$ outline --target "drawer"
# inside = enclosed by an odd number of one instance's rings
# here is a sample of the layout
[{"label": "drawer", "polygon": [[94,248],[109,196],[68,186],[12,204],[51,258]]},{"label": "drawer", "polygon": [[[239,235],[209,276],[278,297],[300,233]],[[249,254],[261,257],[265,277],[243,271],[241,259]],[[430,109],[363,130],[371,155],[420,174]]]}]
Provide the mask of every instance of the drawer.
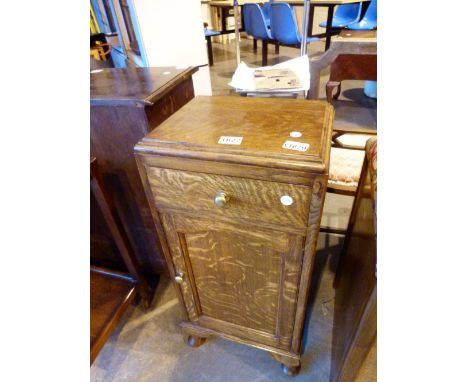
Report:
[{"label": "drawer", "polygon": [[[256,221],[300,228],[307,228],[312,189],[306,186],[219,175],[158,168],[148,166],[147,171],[149,182],[157,208],[195,211],[227,218]],[[225,198],[219,193],[225,193]],[[218,204],[215,204],[216,195]]]}]

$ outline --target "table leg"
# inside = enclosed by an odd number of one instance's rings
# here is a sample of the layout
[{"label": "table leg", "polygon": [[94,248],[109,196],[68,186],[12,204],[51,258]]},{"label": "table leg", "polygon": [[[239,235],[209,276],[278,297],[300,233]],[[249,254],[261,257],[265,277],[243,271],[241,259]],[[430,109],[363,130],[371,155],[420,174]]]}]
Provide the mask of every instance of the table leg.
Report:
[{"label": "table leg", "polygon": [[212,66],[214,62],[212,48],[211,36],[207,36],[206,38],[208,54],[209,64],[209,66]]},{"label": "table leg", "polygon": [[326,29],[326,36],[325,51],[329,49],[331,40],[332,30],[332,22],[335,4],[331,4],[329,5],[328,6],[328,11]]},{"label": "table leg", "polygon": [[241,31],[244,31],[245,29],[244,19],[243,14],[243,6],[241,5],[239,5],[239,10],[241,21]]},{"label": "table leg", "polygon": [[222,17],[221,15],[222,23],[222,32],[225,32],[227,29],[226,25],[227,17],[227,8],[225,7],[221,7],[221,11]]},{"label": "table leg", "polygon": [[314,8],[315,8],[313,3],[311,3],[310,6],[309,15],[309,19],[307,35],[308,37],[312,37],[313,22],[314,14]]},{"label": "table leg", "polygon": [[268,43],[266,40],[262,40],[262,66],[267,66],[268,64]]}]

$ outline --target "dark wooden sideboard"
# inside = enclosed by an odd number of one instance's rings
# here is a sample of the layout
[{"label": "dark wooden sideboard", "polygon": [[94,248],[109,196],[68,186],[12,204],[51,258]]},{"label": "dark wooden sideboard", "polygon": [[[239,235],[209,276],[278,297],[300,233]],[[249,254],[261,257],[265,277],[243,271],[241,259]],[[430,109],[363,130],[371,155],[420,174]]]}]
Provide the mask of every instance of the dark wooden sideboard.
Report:
[{"label": "dark wooden sideboard", "polygon": [[[133,152],[135,144],[194,97],[192,75],[199,69],[190,67],[182,70],[174,67],[106,69],[91,72],[90,78],[90,99],[91,155],[98,159],[105,186],[116,207],[137,258],[150,282],[157,278],[157,274],[166,268],[159,241],[156,234],[149,207],[142,187]],[[93,207],[96,203],[91,199],[91,264],[119,269],[120,256],[115,255],[115,249],[110,241],[98,211]]]}]

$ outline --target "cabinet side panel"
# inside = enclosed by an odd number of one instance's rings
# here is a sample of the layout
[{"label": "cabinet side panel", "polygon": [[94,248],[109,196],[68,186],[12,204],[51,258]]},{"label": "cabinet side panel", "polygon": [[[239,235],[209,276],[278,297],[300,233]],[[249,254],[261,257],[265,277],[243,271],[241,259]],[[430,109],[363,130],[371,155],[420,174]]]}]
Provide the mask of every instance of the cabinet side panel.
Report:
[{"label": "cabinet side panel", "polygon": [[299,354],[301,350],[305,315],[307,307],[313,268],[315,258],[317,242],[320,228],[320,223],[323,210],[324,199],[326,191],[328,176],[317,176],[314,184],[309,216],[309,225],[307,231],[307,235],[304,248],[304,253],[302,265],[300,284],[295,321],[291,351],[295,353]]},{"label": "cabinet side panel", "polygon": [[283,271],[282,289],[279,297],[280,305],[278,311],[278,330],[279,342],[287,349],[291,348],[294,325],[294,319],[296,310],[299,291],[299,287],[303,256],[303,246],[305,239],[303,236],[296,235],[291,237],[290,246],[290,251],[288,255],[283,257],[284,264]]},{"label": "cabinet side panel", "polygon": [[173,89],[165,96],[157,101],[156,101],[154,105],[145,109],[149,124],[148,131],[149,132],[163,122],[170,116],[180,109],[181,107],[194,98],[194,91],[192,78],[191,76],[185,80]]},{"label": "cabinet side panel", "polygon": [[164,267],[161,248],[155,232],[151,214],[141,183],[133,153],[134,146],[146,133],[147,120],[143,108],[106,105],[106,106],[91,106],[91,155],[97,157],[105,185],[117,208],[132,246],[138,259],[145,271],[152,275],[161,271]]}]

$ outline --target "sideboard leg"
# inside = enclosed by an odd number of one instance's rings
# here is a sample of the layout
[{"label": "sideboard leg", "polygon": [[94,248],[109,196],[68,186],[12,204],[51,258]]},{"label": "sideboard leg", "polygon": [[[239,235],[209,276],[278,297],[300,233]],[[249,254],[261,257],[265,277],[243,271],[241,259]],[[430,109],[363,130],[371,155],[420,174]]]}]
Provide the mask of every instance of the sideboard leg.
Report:
[{"label": "sideboard leg", "polygon": [[301,366],[299,357],[294,357],[272,353],[270,351],[269,355],[277,361],[281,363],[281,366],[283,373],[291,377],[295,376],[299,373]]},{"label": "sideboard leg", "polygon": [[301,366],[300,364],[297,366],[288,366],[284,364],[281,364],[282,370],[285,375],[292,377],[297,376],[300,370]]},{"label": "sideboard leg", "polygon": [[201,346],[206,340],[206,338],[204,338],[192,335],[186,335],[188,336],[184,336],[184,340],[187,345],[194,348]]}]

